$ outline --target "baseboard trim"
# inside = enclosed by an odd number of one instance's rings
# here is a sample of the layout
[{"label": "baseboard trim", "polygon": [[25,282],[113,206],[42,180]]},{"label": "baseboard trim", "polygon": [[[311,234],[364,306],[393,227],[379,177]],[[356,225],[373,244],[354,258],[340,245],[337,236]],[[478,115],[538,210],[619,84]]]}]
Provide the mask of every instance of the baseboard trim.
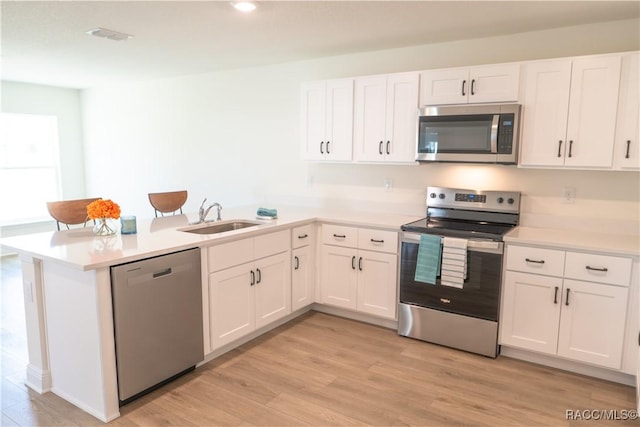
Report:
[{"label": "baseboard trim", "polygon": [[50,371],[44,371],[29,363],[26,370],[26,377],[25,384],[30,388],[40,394],[43,394],[52,391],[52,380]]},{"label": "baseboard trim", "polygon": [[397,330],[398,324],[397,320],[386,319],[370,315],[341,308],[315,303],[311,307],[312,310],[323,313],[337,316],[366,323],[383,327],[390,329]]},{"label": "baseboard trim", "polygon": [[503,346],[501,346],[500,355],[533,363],[563,370],[618,383],[629,386],[636,387],[636,376],[625,373],[611,370],[555,357],[532,352],[515,348]]}]

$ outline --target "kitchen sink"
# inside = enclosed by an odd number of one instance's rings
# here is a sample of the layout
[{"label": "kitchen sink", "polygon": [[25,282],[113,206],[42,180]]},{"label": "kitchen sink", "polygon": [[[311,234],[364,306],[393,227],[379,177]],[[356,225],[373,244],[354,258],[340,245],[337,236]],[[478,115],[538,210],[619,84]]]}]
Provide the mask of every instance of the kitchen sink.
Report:
[{"label": "kitchen sink", "polygon": [[214,234],[242,229],[259,225],[263,223],[244,220],[227,220],[227,221],[212,223],[214,224],[208,223],[192,227],[177,229],[180,231],[198,234]]}]

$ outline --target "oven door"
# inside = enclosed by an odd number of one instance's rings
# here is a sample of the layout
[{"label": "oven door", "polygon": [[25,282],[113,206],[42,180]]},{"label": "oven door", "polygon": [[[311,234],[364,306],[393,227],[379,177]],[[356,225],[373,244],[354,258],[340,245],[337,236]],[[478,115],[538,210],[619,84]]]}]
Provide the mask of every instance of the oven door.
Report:
[{"label": "oven door", "polygon": [[500,295],[503,248],[503,243],[489,240],[468,240],[467,261],[467,277],[462,288],[458,288],[442,285],[438,277],[436,285],[415,281],[416,264],[420,238],[420,234],[404,232],[401,245],[400,289],[399,299],[401,303],[433,309],[477,318],[496,322],[498,318]]}]

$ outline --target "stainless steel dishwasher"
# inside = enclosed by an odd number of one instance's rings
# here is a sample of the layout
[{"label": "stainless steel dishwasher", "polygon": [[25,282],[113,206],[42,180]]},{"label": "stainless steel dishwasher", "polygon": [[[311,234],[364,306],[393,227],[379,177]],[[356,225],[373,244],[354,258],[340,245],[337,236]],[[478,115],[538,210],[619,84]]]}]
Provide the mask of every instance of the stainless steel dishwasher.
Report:
[{"label": "stainless steel dishwasher", "polygon": [[200,248],[192,249],[111,267],[111,274],[119,399],[121,406],[193,369],[204,358],[201,267]]}]

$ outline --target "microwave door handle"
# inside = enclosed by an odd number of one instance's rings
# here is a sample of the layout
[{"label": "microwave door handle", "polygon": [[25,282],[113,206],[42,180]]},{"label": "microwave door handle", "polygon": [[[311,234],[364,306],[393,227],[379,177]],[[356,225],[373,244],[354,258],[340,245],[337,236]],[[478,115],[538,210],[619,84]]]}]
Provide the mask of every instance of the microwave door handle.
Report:
[{"label": "microwave door handle", "polygon": [[497,149],[498,127],[500,118],[499,114],[494,114],[493,117],[491,128],[490,139],[490,143],[491,153],[493,153],[497,154],[498,150]]}]

